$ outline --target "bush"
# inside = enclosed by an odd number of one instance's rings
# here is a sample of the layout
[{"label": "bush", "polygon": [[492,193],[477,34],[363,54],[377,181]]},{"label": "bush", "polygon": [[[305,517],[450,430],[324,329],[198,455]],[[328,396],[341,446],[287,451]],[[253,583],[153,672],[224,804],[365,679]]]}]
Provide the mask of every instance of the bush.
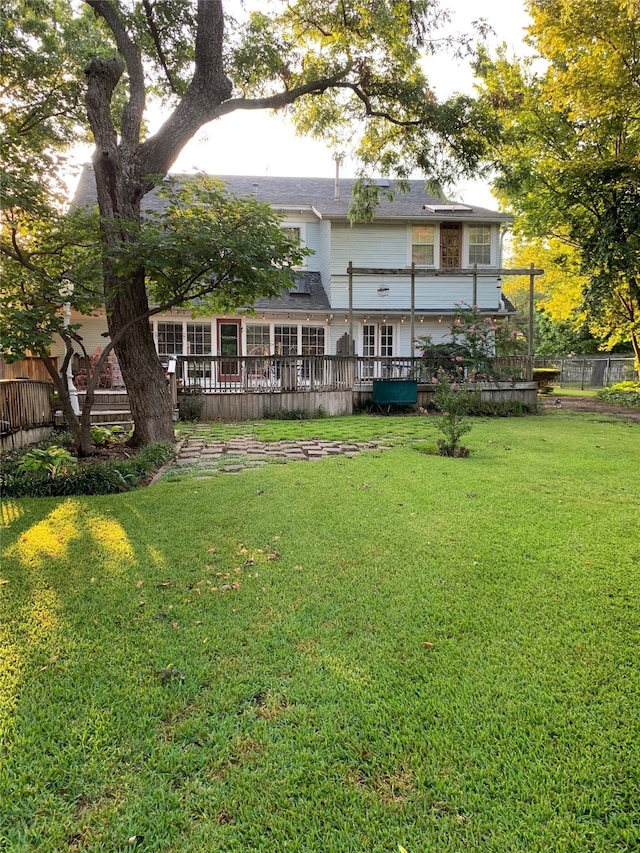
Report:
[{"label": "bush", "polygon": [[[268,410],[264,410],[263,419],[268,420],[275,420],[298,421],[311,419],[311,415],[307,411],[299,409],[294,410],[278,410],[274,411]],[[320,416],[323,417],[324,413]]]},{"label": "bush", "polygon": [[123,428],[119,426],[109,427],[98,425],[93,425],[90,430],[90,434],[92,443],[97,446],[101,446],[123,441],[128,436]]},{"label": "bush", "polygon": [[31,471],[26,474],[21,466],[21,459],[5,460],[0,477],[3,496],[11,498],[83,495],[111,494],[130,490],[139,484],[173,455],[174,449],[172,444],[162,443],[145,447],[127,459],[110,460],[106,462],[91,460],[79,462],[72,468],[52,475],[45,470]]},{"label": "bush", "polygon": [[534,368],[533,373],[533,381],[537,383],[538,387],[538,392],[542,394],[549,394],[553,392],[552,384],[557,380],[561,372],[558,368]]},{"label": "bush", "polygon": [[597,393],[597,397],[611,403],[632,408],[640,408],[640,381],[626,381],[613,385]]},{"label": "bush", "polygon": [[54,445],[46,447],[36,447],[27,451],[19,457],[16,463],[16,470],[21,474],[44,474],[48,477],[67,474],[77,463],[76,459],[67,449]]},{"label": "bush", "polygon": [[468,456],[469,450],[460,444],[461,437],[471,431],[472,425],[468,419],[469,408],[479,405],[479,392],[467,391],[464,387],[449,382],[442,373],[434,393],[433,402],[435,408],[443,414],[437,419],[436,425],[445,437],[438,440],[439,454],[444,456],[461,457]]},{"label": "bush", "polygon": [[204,403],[203,397],[198,394],[185,394],[178,397],[178,407],[179,419],[182,421],[195,421],[200,419]]}]

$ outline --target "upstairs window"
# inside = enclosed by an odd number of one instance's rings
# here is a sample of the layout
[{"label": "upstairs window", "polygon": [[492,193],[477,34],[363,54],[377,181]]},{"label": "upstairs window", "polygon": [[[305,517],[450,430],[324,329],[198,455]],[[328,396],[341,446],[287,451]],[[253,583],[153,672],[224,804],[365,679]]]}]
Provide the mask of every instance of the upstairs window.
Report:
[{"label": "upstairs window", "polygon": [[412,227],[412,239],[411,256],[412,262],[418,266],[433,266],[435,262],[435,227],[432,225],[418,225]]},{"label": "upstairs window", "polygon": [[491,263],[491,230],[490,226],[482,225],[471,225],[469,228],[469,264],[488,265]]},{"label": "upstairs window", "polygon": [[283,230],[286,236],[298,245],[302,245],[302,237],[301,228],[298,226],[283,226]]}]

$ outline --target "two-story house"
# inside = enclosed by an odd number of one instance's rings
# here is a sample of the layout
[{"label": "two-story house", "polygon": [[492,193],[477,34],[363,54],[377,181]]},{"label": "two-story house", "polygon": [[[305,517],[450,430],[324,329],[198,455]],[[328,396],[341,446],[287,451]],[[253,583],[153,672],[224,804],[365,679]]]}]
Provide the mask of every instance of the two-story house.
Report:
[{"label": "two-story house", "polygon": [[[436,342],[446,340],[454,307],[463,302],[496,317],[509,313],[510,305],[503,299],[500,274],[503,230],[510,219],[509,215],[471,205],[447,203],[426,193],[422,180],[409,181],[409,191],[396,193],[391,201],[383,193],[373,221],[351,224],[348,217],[354,180],[236,176],[220,176],[231,192],[265,201],[283,215],[283,226],[311,251],[290,290],[277,299],[258,299],[250,310],[231,316],[192,317],[190,310],[176,309],[151,318],[158,356],[240,356],[256,354],[315,356],[350,352],[366,357],[408,357],[417,354],[415,339],[428,335]],[[104,345],[105,317],[83,318],[83,335],[87,350]],[[84,171],[73,204],[82,206],[95,203],[94,173],[89,165]],[[143,201],[143,209],[162,203],[152,192]],[[390,183],[379,181],[383,191]]]}]

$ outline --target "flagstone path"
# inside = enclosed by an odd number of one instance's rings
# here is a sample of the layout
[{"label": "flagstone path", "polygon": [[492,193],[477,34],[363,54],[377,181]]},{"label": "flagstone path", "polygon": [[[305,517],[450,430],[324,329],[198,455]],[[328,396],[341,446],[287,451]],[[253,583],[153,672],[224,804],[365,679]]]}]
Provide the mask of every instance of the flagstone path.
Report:
[{"label": "flagstone path", "polygon": [[257,441],[251,436],[242,436],[224,441],[200,436],[196,434],[185,437],[180,443],[176,457],[171,466],[181,468],[192,466],[207,468],[214,468],[225,473],[236,473],[242,470],[271,462],[312,461],[339,455],[353,455],[364,450],[382,450],[390,448],[380,442],[355,442],[351,443],[316,439],[310,440],[267,442]]}]

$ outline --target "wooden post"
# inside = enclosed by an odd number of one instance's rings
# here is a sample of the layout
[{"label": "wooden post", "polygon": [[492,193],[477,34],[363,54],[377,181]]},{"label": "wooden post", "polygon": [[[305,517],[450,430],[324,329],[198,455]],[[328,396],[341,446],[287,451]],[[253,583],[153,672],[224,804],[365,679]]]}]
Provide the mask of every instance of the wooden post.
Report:
[{"label": "wooden post", "polygon": [[353,336],[353,266],[352,261],[349,261],[348,268],[348,287],[349,309],[349,355],[353,355],[355,351]]},{"label": "wooden post", "polygon": [[410,354],[413,359],[415,352],[414,346],[415,332],[415,262],[412,262],[411,269],[411,294],[410,317]]},{"label": "wooden post", "polygon": [[474,263],[473,269],[472,290],[472,305],[473,309],[477,309],[477,284],[478,280],[477,273],[477,263]]},{"label": "wooden post", "polygon": [[532,262],[530,266],[529,285],[529,308],[528,341],[529,373],[528,378],[530,382],[533,378],[534,342],[534,291],[535,275],[533,271],[536,267]]}]

